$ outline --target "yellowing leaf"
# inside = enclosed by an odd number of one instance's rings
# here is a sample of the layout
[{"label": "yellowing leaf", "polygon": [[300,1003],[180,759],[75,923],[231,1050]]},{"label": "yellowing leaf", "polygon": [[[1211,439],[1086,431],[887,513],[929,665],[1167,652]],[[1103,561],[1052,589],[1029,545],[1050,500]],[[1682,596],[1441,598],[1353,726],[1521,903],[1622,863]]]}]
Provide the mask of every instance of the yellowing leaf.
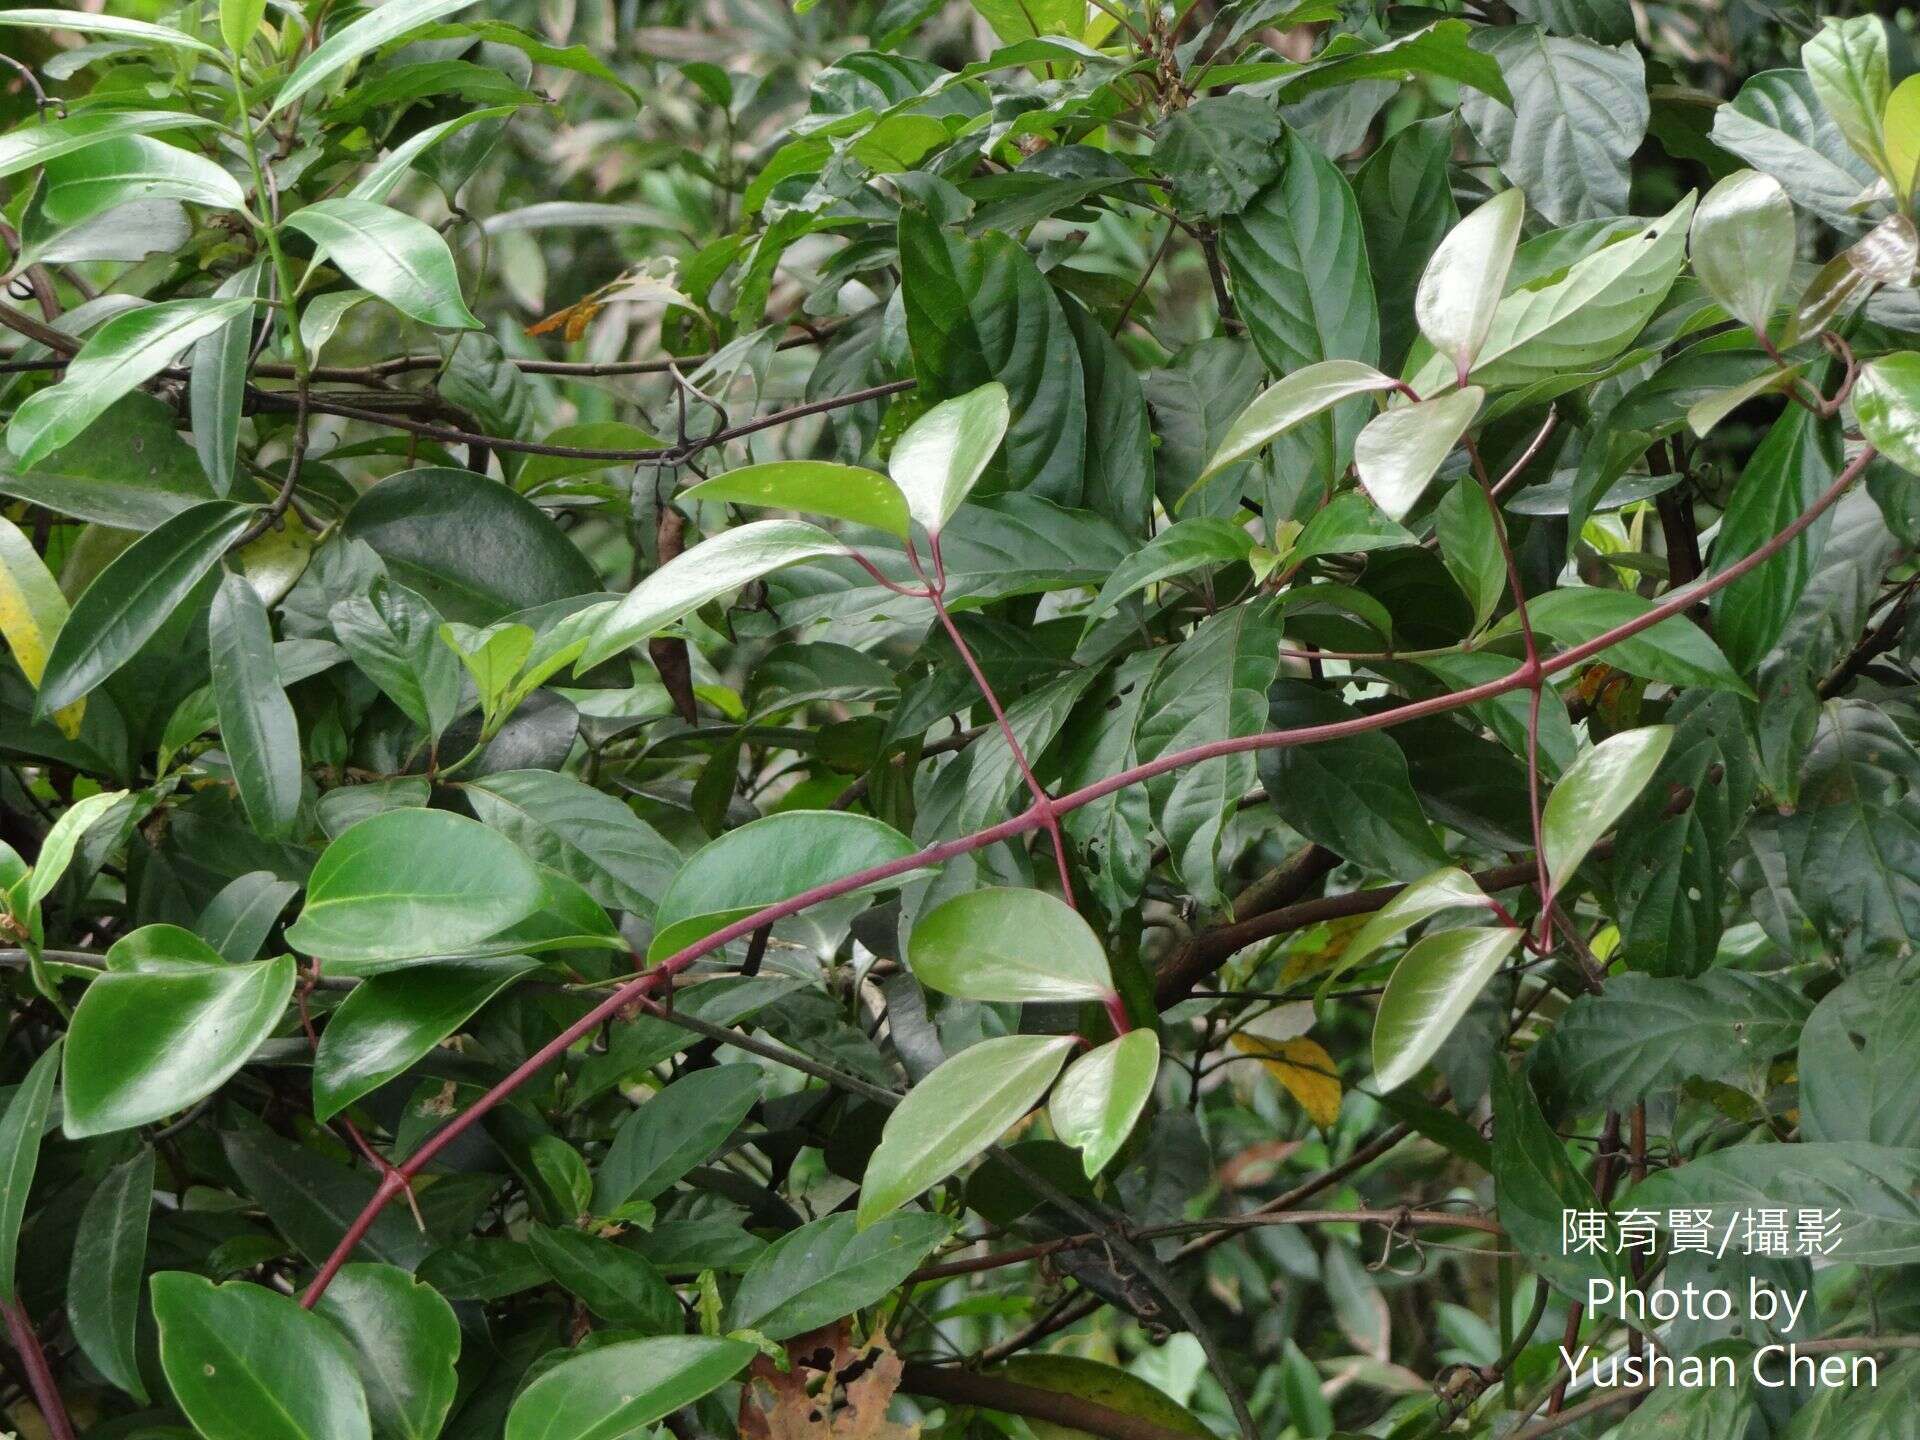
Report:
[{"label": "yellowing leaf", "polygon": [[1323,1130],[1331,1128],[1338,1118],[1343,1094],[1335,1063],[1322,1045],[1306,1037],[1277,1042],[1243,1032],[1233,1035],[1232,1045],[1242,1053],[1261,1056],[1263,1068],[1295,1099],[1313,1122]]},{"label": "yellowing leaf", "polygon": [[1339,961],[1354,937],[1371,920],[1371,914],[1363,914],[1337,918],[1315,927],[1306,943],[1296,946],[1287,954],[1277,981],[1277,989],[1290,990],[1301,981],[1319,975]]},{"label": "yellowing leaf", "polygon": [[[9,521],[0,517],[0,631],[26,679],[37,689],[54,639],[66,619],[69,607],[55,580],[25,534]],[[85,703],[83,699],[55,712],[53,719],[70,740],[78,734]]]}]

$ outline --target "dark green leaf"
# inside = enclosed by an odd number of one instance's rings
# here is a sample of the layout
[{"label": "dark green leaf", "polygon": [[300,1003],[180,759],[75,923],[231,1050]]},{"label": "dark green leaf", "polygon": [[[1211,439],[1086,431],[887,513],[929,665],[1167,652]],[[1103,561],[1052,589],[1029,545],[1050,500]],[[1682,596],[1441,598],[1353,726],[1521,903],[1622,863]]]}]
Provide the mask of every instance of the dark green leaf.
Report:
[{"label": "dark green leaf", "polygon": [[269,840],[290,838],[298,815],[303,782],[299,726],[280,679],[267,612],[251,583],[244,576],[228,573],[215,596],[209,616],[209,645],[213,695],[220,720],[222,741],[232,765],[241,803],[254,829]]},{"label": "dark green leaf", "polygon": [[841,1212],[797,1228],[777,1240],[758,1256],[743,1276],[728,1313],[728,1322],[736,1329],[752,1329],[775,1341],[810,1332],[879,1302],[900,1285],[931,1250],[949,1235],[952,1226],[944,1217],[922,1213],[897,1214],[860,1230],[853,1215]]},{"label": "dark green leaf", "polygon": [[341,1268],[316,1306],[316,1313],[335,1323],[350,1349],[362,1384],[375,1433],[390,1440],[435,1440],[454,1401],[457,1382],[455,1364],[461,1349],[460,1327],[450,1306],[438,1293],[395,1267],[378,1264],[350,1264]]},{"label": "dark green leaf", "polygon": [[146,1146],[106,1174],[86,1203],[70,1267],[66,1303],[69,1324],[82,1351],[105,1378],[144,1404],[149,1398],[138,1364],[136,1338],[154,1186],[155,1151]]},{"label": "dark green leaf", "polygon": [[605,1216],[630,1201],[655,1199],[695,1166],[704,1163],[740,1124],[759,1099],[762,1081],[758,1068],[741,1063],[690,1073],[668,1086],[624,1119],[594,1180],[593,1213]]}]

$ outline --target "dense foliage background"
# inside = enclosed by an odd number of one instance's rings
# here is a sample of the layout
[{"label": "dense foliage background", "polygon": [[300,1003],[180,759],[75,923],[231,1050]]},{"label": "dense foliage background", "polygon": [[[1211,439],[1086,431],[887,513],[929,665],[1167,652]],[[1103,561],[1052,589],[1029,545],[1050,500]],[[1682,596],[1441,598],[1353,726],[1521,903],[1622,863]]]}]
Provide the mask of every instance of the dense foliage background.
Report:
[{"label": "dense foliage background", "polygon": [[[92,0],[71,10],[0,9],[0,420],[0,966],[0,1284],[8,1423],[25,1435],[323,1440],[955,1437],[1664,1436],[1846,1440],[1920,1433],[1920,842],[1920,500],[1918,16],[1911,6],[1754,0],[1212,0],[390,1]],[[1731,1318],[1641,1319],[1594,1288],[1732,1295]],[[1734,1357],[1738,1384],[1646,1388],[1632,1362]],[[1829,1389],[1751,1359],[1783,1339],[1849,1372]],[[1805,1305],[1756,1316],[1756,1286]]]}]

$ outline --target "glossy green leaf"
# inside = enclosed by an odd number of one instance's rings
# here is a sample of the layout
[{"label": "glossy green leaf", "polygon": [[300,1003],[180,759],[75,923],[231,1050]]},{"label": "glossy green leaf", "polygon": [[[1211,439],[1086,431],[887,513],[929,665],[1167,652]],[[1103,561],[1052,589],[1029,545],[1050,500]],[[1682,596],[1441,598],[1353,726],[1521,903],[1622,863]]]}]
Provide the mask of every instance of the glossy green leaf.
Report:
[{"label": "glossy green leaf", "polygon": [[465,792],[478,818],[513,841],[535,861],[576,881],[593,899],[609,909],[648,914],[666,892],[680,864],[680,852],[621,801],[563,773],[541,770],[517,770],[491,775],[471,783]]},{"label": "glossy green leaf", "polygon": [[1195,485],[1256,452],[1281,435],[1340,402],[1365,393],[1392,388],[1395,381],[1372,366],[1358,361],[1336,359],[1310,364],[1296,370],[1266,390],[1236,418]]},{"label": "glossy green leaf", "polygon": [[361,59],[411,31],[465,8],[473,0],[387,0],[332,34],[309,53],[280,86],[269,109],[268,119],[357,63]]},{"label": "glossy green leaf", "polygon": [[139,134],[116,137],[48,160],[40,206],[47,219],[60,226],[76,225],[116,207],[143,200],[170,199],[223,210],[244,210],[247,198],[238,181],[223,168],[193,151]]},{"label": "glossy green leaf", "polygon": [[1882,122],[1890,95],[1888,40],[1882,19],[1865,13],[1851,18],[1827,17],[1822,30],[1801,48],[1801,61],[1817,97],[1852,149],[1889,179],[1891,167],[1884,144]]},{"label": "glossy green leaf", "polygon": [[1103,946],[1085,919],[1063,901],[1041,890],[1018,888],[990,888],[957,895],[919,918],[908,945],[908,960],[916,978],[933,990],[967,999],[1001,1002],[1099,1000],[1113,992],[1113,982]]},{"label": "glossy green leaf", "polygon": [[1361,167],[1353,182],[1379,301],[1383,367],[1398,369],[1417,331],[1415,303],[1419,282],[1435,250],[1460,216],[1451,190],[1449,170],[1455,127],[1450,113],[1401,126]]},{"label": "glossy green leaf", "polygon": [[[316,1266],[324,1261],[376,1192],[377,1180],[367,1169],[355,1170],[308,1147],[261,1129],[221,1135],[219,1151],[248,1194],[257,1201],[275,1230],[306,1260]],[[433,1249],[434,1241],[420,1231],[405,1203],[381,1211],[356,1253],[410,1271]],[[432,1213],[440,1198],[421,1191],[423,1215]],[[441,1197],[459,1192],[458,1182],[441,1191]]]},{"label": "glossy green leaf", "polygon": [[704,1163],[741,1123],[760,1097],[762,1078],[757,1066],[736,1063],[690,1073],[668,1085],[624,1119],[594,1179],[593,1211],[606,1216],[630,1201],[656,1199],[695,1166]]},{"label": "glossy green leaf", "polygon": [[513,106],[497,106],[472,111],[416,132],[372,165],[347,193],[350,198],[382,204],[419,160],[434,148],[475,124],[502,120],[513,112]]},{"label": "glossy green leaf", "polygon": [[1883,454],[1909,472],[1920,476],[1920,352],[1904,351],[1874,359],[1861,368],[1851,397],[1862,435]]},{"label": "glossy green leaf", "polygon": [[217,592],[209,615],[209,647],[213,694],[220,720],[222,742],[232,765],[241,803],[255,832],[268,839],[286,838],[292,833],[300,805],[303,780],[298,722],[278,675],[268,614],[253,587],[245,577],[228,573]]},{"label": "glossy green leaf", "polygon": [[[842,812],[795,810],[758,819],[729,831],[699,850],[674,876],[656,911],[654,936],[648,947],[649,963],[657,963],[690,944],[758,910],[857,872],[900,861],[915,852],[912,840],[873,818]],[[894,888],[911,876],[904,872],[871,888]]]},{"label": "glossy green leaf", "polygon": [[1194,517],[1168,525],[1114,570],[1085,616],[1088,629],[1126,597],[1147,586],[1197,569],[1247,561],[1255,545],[1247,530],[1215,517]]},{"label": "glossy green leaf", "polygon": [[[1154,1382],[1116,1366],[1075,1355],[1054,1352],[1015,1355],[986,1374],[1003,1375],[1016,1383],[1068,1395],[1146,1422],[1166,1432],[1206,1440],[1214,1433],[1185,1406],[1178,1403]],[[1030,1418],[1028,1422],[1037,1440],[1076,1440],[1085,1433],[1065,1424]]]},{"label": "glossy green leaf", "polygon": [[74,1012],[63,1069],[63,1130],[74,1140],[126,1129],[177,1113],[222,1087],[276,1028],[292,993],[295,971],[291,956],[247,965],[110,972],[93,979]]},{"label": "glossy green leaf", "polygon": [[1073,1036],[1012,1035],[983,1041],[949,1057],[915,1087],[887,1119],[880,1144],[867,1163],[856,1216],[863,1230],[959,1169],[993,1143],[1042,1098],[1077,1042]]},{"label": "glossy green leaf", "polygon": [[909,512],[929,534],[937,535],[979,482],[1008,431],[1010,416],[1007,388],[995,381],[933,406],[912,423],[896,441],[888,465]]},{"label": "glossy green leaf", "polygon": [[[1747,694],[1747,686],[1710,638],[1683,616],[1670,616],[1602,651],[1596,659],[1631,674],[1677,686],[1692,686]],[[1529,600],[1529,616],[1535,631],[1565,646],[1582,645],[1646,613],[1653,604],[1630,592],[1571,586],[1539,595]],[[1518,629],[1510,615],[1493,627],[1500,634]]]},{"label": "glossy green leaf", "polygon": [[266,0],[220,0],[219,21],[222,38],[228,49],[236,55],[241,55],[258,32],[265,16]]},{"label": "glossy green leaf", "polygon": [[1324,996],[1340,976],[1360,967],[1415,926],[1440,913],[1455,909],[1488,907],[1488,898],[1468,873],[1453,865],[1436,870],[1402,887],[1391,900],[1372,915],[1344,945],[1337,961],[1322,980],[1317,1000]]},{"label": "glossy green leaf", "polygon": [[1548,883],[1553,891],[1561,890],[1596,842],[1609,831],[1654,774],[1674,739],[1673,726],[1655,725],[1614,734],[1580,755],[1553,789],[1541,815]]},{"label": "glossy green leaf", "polygon": [[1125,1144],[1151,1096],[1159,1066],[1160,1048],[1157,1035],[1150,1028],[1135,1029],[1073,1060],[1054,1087],[1047,1112],[1057,1138],[1081,1151],[1087,1177],[1098,1175]]},{"label": "glossy green leaf", "polygon": [[1371,1040],[1376,1087],[1384,1093],[1415,1078],[1459,1023],[1469,1007],[1522,937],[1520,931],[1509,927],[1472,927],[1432,933],[1414,944],[1396,966],[1380,999]]},{"label": "glossy green leaf", "polygon": [[1355,466],[1366,489],[1390,519],[1403,520],[1418,503],[1430,481],[1476,417],[1486,396],[1479,386],[1471,385],[1437,398],[1386,410],[1368,423],[1354,444]]},{"label": "glossy green leaf", "polygon": [[461,1348],[461,1332],[452,1308],[436,1291],[391,1265],[361,1263],[342,1266],[314,1311],[335,1325],[351,1350],[375,1432],[392,1440],[433,1440],[440,1432],[455,1398],[457,1383],[455,1364]]},{"label": "glossy green leaf", "polygon": [[143,21],[68,9],[19,8],[0,11],[0,26],[13,26],[43,30],[69,31],[137,45],[155,45],[198,52],[216,60],[221,57],[214,47],[176,29]]},{"label": "glossy green leaf", "polygon": [[388,962],[458,954],[534,913],[544,894],[535,864],[512,842],[480,823],[445,811],[402,808],[375,815],[351,827],[325,849],[308,880],[306,904],[287,934],[288,942],[303,953],[327,959],[330,974],[370,973]]},{"label": "glossy green leaf", "polygon": [[[0,136],[0,178],[46,164],[57,157],[87,148],[103,141],[131,135],[149,136],[177,129],[200,127],[212,123],[206,118],[182,111],[97,109],[36,125],[22,127]],[[0,12],[8,18],[25,12]]]},{"label": "glossy green leaf", "polygon": [[1543,1115],[1525,1070],[1514,1071],[1502,1060],[1492,1066],[1490,1093],[1493,1121],[1492,1154],[1496,1209],[1511,1245],[1529,1259],[1549,1282],[1567,1294],[1582,1295],[1586,1282],[1596,1277],[1617,1277],[1627,1268],[1617,1255],[1618,1232],[1610,1215],[1603,1223],[1601,1248],[1597,1251],[1567,1245],[1565,1212],[1604,1213],[1608,1210],[1568,1153],[1568,1148]]},{"label": "glossy green leaf", "polygon": [[1433,518],[1442,560],[1473,607],[1475,631],[1486,625],[1510,591],[1498,527],[1502,524],[1477,477],[1469,474],[1456,483],[1434,507]]},{"label": "glossy green leaf", "polygon": [[877,471],[825,461],[785,460],[744,467],[702,482],[681,493],[686,502],[725,502],[749,506],[795,510],[847,520],[905,537],[909,531],[907,503],[898,486]]},{"label": "glossy green leaf", "polygon": [[138,1363],[136,1342],[155,1177],[155,1150],[146,1146],[108,1172],[88,1198],[81,1220],[69,1271],[66,1299],[67,1321],[82,1352],[107,1380],[145,1404],[149,1397]]},{"label": "glossy green leaf", "polygon": [[1894,88],[1887,102],[1883,118],[1883,140],[1888,160],[1889,178],[1897,196],[1906,201],[1911,199],[1920,180],[1920,84],[1910,74]]},{"label": "glossy green leaf", "polygon": [[[245,310],[196,343],[192,352],[189,403],[195,451],[214,493],[223,497],[230,493],[237,463],[237,449],[246,385],[246,373],[252,339],[254,312]],[[266,263],[258,262],[231,275],[215,292],[216,298],[256,299]]]},{"label": "glossy green leaf", "polygon": [[842,1211],[798,1227],[773,1242],[749,1265],[732,1299],[727,1318],[732,1329],[750,1329],[777,1341],[810,1332],[876,1304],[902,1284],[933,1248],[948,1237],[953,1227],[945,1217],[921,1212],[899,1213],[860,1229],[854,1215]]},{"label": "glossy green leaf", "polygon": [[1791,202],[1778,179],[1751,170],[1738,172],[1717,183],[1702,200],[1693,218],[1689,250],[1694,273],[1731,316],[1764,335],[1790,277],[1797,248],[1797,229]]},{"label": "glossy green leaf", "polygon": [[536,1224],[528,1228],[527,1242],[535,1259],[551,1279],[578,1297],[594,1313],[614,1325],[647,1335],[680,1334],[685,1318],[673,1290],[645,1258],[611,1241],[575,1229],[558,1229]]},{"label": "glossy green leaf", "polygon": [[107,321],[88,338],[67,368],[61,381],[20,403],[8,424],[7,441],[22,467],[30,467],[75,439],[117,400],[167,367],[180,352],[252,308],[253,301],[234,298],[170,301],[125,312]]},{"label": "glossy green leaf", "polygon": [[702,1336],[677,1336],[618,1342],[575,1355],[542,1374],[515,1399],[506,1419],[505,1440],[624,1440],[643,1433],[660,1420],[705,1395],[741,1371],[759,1353],[753,1345],[742,1341]]},{"label": "glossy green leaf", "polygon": [[159,1333],[159,1358],[176,1401],[205,1440],[371,1440],[368,1402],[346,1343],[326,1320],[300,1307],[294,1299],[257,1285],[238,1282],[217,1286],[201,1276],[168,1270],[154,1275],[150,1287]]},{"label": "glossy green leaf", "polygon": [[110,791],[83,797],[61,814],[42,841],[40,853],[20,896],[21,909],[30,910],[44,900],[63,876],[85,835],[127,797],[125,791]]},{"label": "glossy green leaf", "polygon": [[825,530],[803,522],[770,519],[736,527],[685,552],[644,579],[603,620],[575,669],[584,671],[663,630],[707,603],[781,567],[845,552],[845,545]]},{"label": "glossy green leaf", "polygon": [[334,634],[355,664],[411,720],[436,743],[457,714],[462,699],[458,659],[439,639],[440,616],[426,599],[405,586],[383,578],[362,594],[352,595],[335,603],[327,614]]},{"label": "glossy green leaf", "polygon": [[514,982],[539,968],[538,962],[524,955],[441,961],[374,976],[356,987],[329,1017],[313,1058],[314,1115],[322,1122],[410,1068]]},{"label": "glossy green leaf", "polygon": [[1439,354],[1453,361],[1456,375],[1464,381],[1488,333],[1497,306],[1503,295],[1525,212],[1525,194],[1515,188],[1497,194],[1456,226],[1439,245],[1423,274],[1414,298],[1420,331]]},{"label": "glossy green leaf", "polygon": [[482,329],[465,306],[452,254],[439,234],[416,218],[373,202],[348,198],[318,201],[287,216],[282,224],[314,241],[317,255],[330,261],[355,282],[419,323],[443,329]]},{"label": "glossy green leaf", "polygon": [[57,1040],[37,1057],[23,1081],[15,1088],[4,1112],[0,1114],[0,1302],[17,1305],[16,1278],[20,1235],[35,1174],[65,1042]]}]

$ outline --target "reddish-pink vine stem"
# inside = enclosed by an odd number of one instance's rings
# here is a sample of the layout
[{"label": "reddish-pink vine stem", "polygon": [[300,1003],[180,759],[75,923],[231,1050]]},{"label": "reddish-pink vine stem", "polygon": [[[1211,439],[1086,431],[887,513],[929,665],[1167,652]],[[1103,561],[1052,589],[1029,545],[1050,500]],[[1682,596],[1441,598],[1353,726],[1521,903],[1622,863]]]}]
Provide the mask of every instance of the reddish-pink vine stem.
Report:
[{"label": "reddish-pink vine stem", "polygon": [[40,1342],[22,1303],[16,1297],[12,1302],[0,1302],[0,1310],[4,1310],[10,1339],[23,1364],[31,1391],[53,1440],[75,1440],[75,1432]]},{"label": "reddish-pink vine stem", "polygon": [[[1184,767],[1223,756],[1337,740],[1456,710],[1525,687],[1529,678],[1524,667],[1508,675],[1455,692],[1343,721],[1215,741],[1173,752],[1102,779],[973,834],[936,844],[909,856],[827,882],[744,917],[680,951],[621,987],[534,1053],[422,1145],[405,1163],[386,1175],[309,1286],[301,1304],[314,1305],[382,1211],[412,1177],[483,1116],[599,1025],[706,955],[769,924],[819,904],[1042,828],[1048,814],[1066,814],[1118,791]],[[1804,513],[1743,559],[1650,607],[1645,613],[1541,663],[1544,676],[1563,672],[1683,611],[1763,564],[1788,546],[1840,498],[1878,453],[1866,446]]]}]

